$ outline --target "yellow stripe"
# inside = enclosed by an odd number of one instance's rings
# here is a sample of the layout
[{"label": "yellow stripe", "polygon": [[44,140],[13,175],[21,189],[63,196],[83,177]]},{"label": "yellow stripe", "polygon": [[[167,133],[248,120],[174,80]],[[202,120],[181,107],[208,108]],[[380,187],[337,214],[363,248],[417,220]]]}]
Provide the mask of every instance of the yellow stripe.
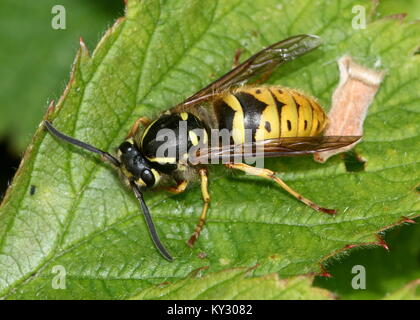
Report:
[{"label": "yellow stripe", "polygon": [[310,134],[310,136],[316,136],[317,128],[319,121],[319,112],[315,106],[311,103],[313,109],[312,126]]},{"label": "yellow stripe", "polygon": [[190,139],[193,145],[196,146],[199,144],[198,137],[196,133],[194,131],[190,130],[188,133]]},{"label": "yellow stripe", "polygon": [[233,110],[235,111],[235,113],[232,126],[233,127],[232,132],[232,136],[235,144],[241,144],[245,142],[245,137],[244,116],[243,111],[240,103],[236,97],[232,94],[227,94],[223,99],[226,104]]},{"label": "yellow stripe", "polygon": [[280,129],[279,116],[276,104],[272,95],[269,89],[265,87],[257,87],[253,88],[248,88],[245,90],[241,90],[253,95],[258,100],[263,102],[268,105],[264,110],[261,116],[259,128],[257,130],[255,136],[256,141],[259,141],[268,139],[279,138],[280,136]]},{"label": "yellow stripe", "polygon": [[143,149],[143,142],[144,138],[150,129],[153,125],[159,118],[156,119],[147,126],[144,131],[141,138],[141,145]]},{"label": "yellow stripe", "polygon": [[310,135],[312,136],[316,136],[318,135],[324,130],[327,123],[327,117],[324,111],[317,102],[313,99],[309,100],[313,109],[313,123]]},{"label": "yellow stripe", "polygon": [[281,137],[296,137],[298,132],[298,116],[296,106],[291,94],[288,89],[283,88],[282,90],[283,94],[279,94],[282,100],[279,100],[286,104],[282,107],[281,115]]},{"label": "yellow stripe", "polygon": [[317,135],[323,132],[326,127],[328,123],[328,118],[325,112],[321,106],[314,100],[313,103],[315,103],[319,109],[322,116],[322,120],[321,124],[317,133]]},{"label": "yellow stripe", "polygon": [[[310,135],[312,128],[312,116],[313,110],[311,105],[307,98],[301,95],[299,92],[295,91],[291,91],[291,93],[295,99],[296,103],[300,106],[298,109],[298,125],[297,136],[301,137],[310,136]],[[306,130],[305,127],[305,122],[306,124]]]},{"label": "yellow stripe", "polygon": [[154,185],[158,184],[159,180],[160,180],[161,176],[159,172],[153,168],[151,170],[155,178],[155,183]]},{"label": "yellow stripe", "polygon": [[152,162],[167,163],[176,163],[176,158],[174,157],[157,157],[151,158],[147,157],[148,160]]}]

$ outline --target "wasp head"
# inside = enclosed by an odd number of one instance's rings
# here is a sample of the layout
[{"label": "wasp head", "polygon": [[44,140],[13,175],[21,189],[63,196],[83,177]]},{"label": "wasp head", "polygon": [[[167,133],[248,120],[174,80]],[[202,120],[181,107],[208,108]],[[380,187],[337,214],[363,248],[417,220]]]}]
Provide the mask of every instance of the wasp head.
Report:
[{"label": "wasp head", "polygon": [[152,167],[152,165],[143,155],[136,145],[129,140],[128,140],[119,145],[119,154],[121,165],[121,170],[123,174],[129,181],[133,181],[137,184],[142,188],[150,188],[156,185],[160,179],[160,175],[158,171]]}]

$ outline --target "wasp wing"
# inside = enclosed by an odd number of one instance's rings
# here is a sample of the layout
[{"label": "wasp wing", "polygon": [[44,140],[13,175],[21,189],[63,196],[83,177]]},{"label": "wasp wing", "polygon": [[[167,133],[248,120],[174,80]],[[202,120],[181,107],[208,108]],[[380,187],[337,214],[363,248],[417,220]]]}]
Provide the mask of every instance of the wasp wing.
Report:
[{"label": "wasp wing", "polygon": [[314,35],[303,34],[294,36],[273,44],[266,48],[255,54],[245,61],[217,80],[211,83],[207,86],[188,98],[180,104],[171,109],[172,112],[179,112],[184,111],[188,108],[199,103],[212,99],[220,93],[229,88],[243,85],[260,76],[270,72],[279,65],[292,60],[320,46],[322,42],[320,38]]},{"label": "wasp wing", "polygon": [[245,158],[277,157],[282,156],[294,156],[303,155],[343,148],[356,142],[362,137],[360,136],[317,136],[315,137],[288,137],[275,139],[271,139],[235,145],[230,145],[215,147],[196,149],[189,157],[189,161],[193,164],[199,164],[236,162],[240,162]]}]

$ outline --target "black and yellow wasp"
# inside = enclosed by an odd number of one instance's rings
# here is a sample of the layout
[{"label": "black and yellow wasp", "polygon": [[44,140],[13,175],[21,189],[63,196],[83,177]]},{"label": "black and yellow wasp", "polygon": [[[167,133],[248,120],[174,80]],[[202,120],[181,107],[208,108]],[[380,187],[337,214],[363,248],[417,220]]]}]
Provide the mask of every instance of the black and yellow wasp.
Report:
[{"label": "black and yellow wasp", "polygon": [[[249,174],[271,179],[302,202],[318,211],[334,214],[335,210],[323,208],[294,191],[270,170],[245,164],[243,160],[250,156],[269,157],[302,155],[344,147],[358,141],[360,136],[321,136],[328,122],[326,114],[315,99],[296,90],[275,85],[263,86],[255,83],[271,73],[277,66],[294,59],[318,47],[321,43],[320,37],[304,34],[294,36],[269,46],[235,67],[231,71],[179,104],[163,113],[154,122],[144,117],[137,120],[130,131],[127,138],[119,147],[117,157],[90,145],[65,135],[54,128],[48,120],[44,122],[45,126],[52,135],[69,143],[101,155],[103,160],[111,163],[120,171],[123,181],[131,187],[140,204],[152,238],[160,252],[168,261],[173,259],[160,241],[148,209],[143,198],[143,191],[158,185],[174,193],[183,192],[193,177],[200,177],[204,204],[199,221],[188,243],[191,247],[197,239],[204,225],[210,200],[208,189],[208,164],[219,160],[228,168],[241,170]],[[209,145],[210,136],[214,130],[226,130],[231,133],[228,142]],[[160,132],[171,130],[174,134],[163,139]],[[192,152],[184,152],[198,145],[203,146]],[[164,143],[167,153],[158,152]],[[231,156],[239,151],[241,158]],[[185,129],[183,135],[179,129],[182,125]]]}]

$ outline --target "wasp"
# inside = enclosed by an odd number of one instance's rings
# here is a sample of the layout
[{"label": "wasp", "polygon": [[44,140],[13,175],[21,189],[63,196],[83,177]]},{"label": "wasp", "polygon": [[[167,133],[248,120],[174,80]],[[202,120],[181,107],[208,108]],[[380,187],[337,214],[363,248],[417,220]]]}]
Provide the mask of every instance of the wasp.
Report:
[{"label": "wasp", "polygon": [[[100,155],[102,160],[110,163],[117,168],[124,182],[131,188],[139,202],[153,242],[163,257],[172,262],[173,258],[160,240],[148,208],[142,194],[148,189],[160,186],[175,194],[183,192],[192,178],[199,177],[203,201],[203,208],[198,222],[188,242],[188,246],[193,246],[204,226],[210,201],[208,186],[208,168],[212,164],[220,160],[227,168],[240,170],[252,175],[270,179],[299,200],[316,211],[335,214],[335,210],[322,207],[301,195],[290,187],[271,170],[246,164],[244,160],[248,157],[271,157],[304,155],[341,148],[359,141],[360,136],[323,136],[322,133],[329,122],[327,116],[315,98],[308,96],[297,90],[276,85],[261,85],[262,79],[267,78],[276,67],[301,56],[317,48],[322,42],[320,38],[313,35],[304,34],[294,36],[268,46],[179,104],[164,112],[153,121],[145,117],[139,118],[131,128],[126,139],[119,147],[116,156],[60,132],[46,119],[43,124],[53,136],[81,148]],[[217,144],[209,144],[210,136],[215,131],[219,132],[224,131],[229,133],[228,139],[219,138]],[[163,133],[168,131],[173,135],[167,135]]]}]

